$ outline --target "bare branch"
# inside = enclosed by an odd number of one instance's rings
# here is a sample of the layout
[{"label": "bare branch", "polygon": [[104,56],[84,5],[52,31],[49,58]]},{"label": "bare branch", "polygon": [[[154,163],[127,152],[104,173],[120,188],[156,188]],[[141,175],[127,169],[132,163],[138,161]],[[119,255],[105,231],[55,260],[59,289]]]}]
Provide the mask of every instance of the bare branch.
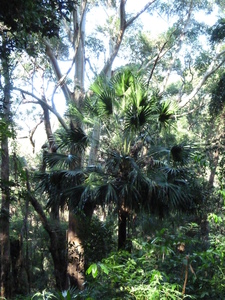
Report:
[{"label": "bare branch", "polygon": [[154,0],[152,1],[147,3],[142,10],[141,10],[134,16],[129,19],[126,23],[126,27],[130,26],[139,16],[147,10],[150,6],[151,5],[158,0]]},{"label": "bare branch", "polygon": [[50,43],[46,40],[44,40],[44,41],[46,48],[46,53],[48,56],[50,60],[54,70],[58,82],[54,91],[53,95],[58,87],[61,86],[62,90],[67,101],[71,99],[71,92],[70,92],[68,87],[65,82],[65,80],[67,76],[67,74],[63,75],[62,74],[57,60],[52,50]]},{"label": "bare branch", "polygon": [[[173,67],[176,60],[178,56],[187,32],[188,28],[190,22],[193,9],[193,0],[192,0],[190,4],[187,17],[184,23],[184,25],[182,31],[178,40],[177,46],[175,48],[173,52],[174,54],[169,66],[167,73],[163,81],[162,87],[160,91],[160,96],[164,92],[168,83],[169,78],[172,72]],[[171,37],[172,35],[176,30],[170,35]]]},{"label": "bare branch", "polygon": [[159,56],[158,63],[162,57],[170,50],[174,47],[173,46],[171,47],[170,47],[164,51],[161,51],[163,52],[156,55],[155,56],[154,58],[148,61],[146,65],[142,66],[143,67],[139,70],[141,71],[146,70],[149,66],[150,65],[155,62],[155,61],[159,54]]},{"label": "bare branch", "polygon": [[166,45],[168,42],[167,40],[160,49],[160,50],[156,58],[151,71],[148,81],[147,86],[149,86],[150,81],[153,75],[154,71],[159,59],[160,59],[160,55],[164,49]]},{"label": "bare branch", "polygon": [[202,87],[210,76],[222,66],[225,62],[225,55],[222,60],[218,64],[218,59],[225,54],[225,51],[221,51],[223,52],[218,53],[213,60],[209,66],[207,70],[202,78],[190,94],[182,99],[183,98],[178,99],[179,102],[180,100],[179,107],[181,108],[185,106],[192,100]]},{"label": "bare branch", "polygon": [[43,119],[41,119],[35,126],[31,131],[29,137],[31,143],[33,148],[33,154],[35,150],[35,141],[33,140],[33,136],[38,127],[42,122],[43,124]]},{"label": "bare branch", "polygon": [[63,76],[58,65],[57,59],[56,59],[54,54],[51,48],[51,45],[45,39],[46,51],[46,52],[50,60],[55,71],[56,76],[58,81],[54,89],[52,97],[52,103],[54,103],[54,95],[59,86],[61,86],[62,90],[67,101],[71,99],[72,94],[69,90],[67,85],[66,85],[65,81],[72,69],[75,63],[76,58],[81,38],[81,31],[82,25],[86,11],[87,4],[87,0],[82,2],[83,6],[82,7],[81,19],[78,27],[77,29],[74,23],[74,39],[72,39],[71,35],[71,31],[69,27],[67,25],[66,28],[67,32],[69,36],[70,41],[75,43],[74,44],[74,53],[71,65],[65,74]]},{"label": "bare branch", "polygon": [[29,200],[35,210],[39,216],[43,226],[48,234],[51,236],[55,235],[53,228],[52,229],[51,224],[48,220],[46,216],[42,207],[38,201],[33,195],[31,191],[29,179],[29,175],[28,170],[29,169],[25,168],[26,174],[26,180],[27,194],[29,198]]},{"label": "bare branch", "polygon": [[20,88],[13,87],[13,89],[19,91],[24,94],[28,95],[37,100],[37,101],[40,105],[45,107],[55,115],[60,123],[63,127],[64,129],[68,130],[68,128],[66,124],[63,119],[56,110],[49,105],[48,104],[48,103],[44,101],[32,93],[24,90]]},{"label": "bare branch", "polygon": [[127,27],[131,25],[143,12],[147,10],[147,8],[157,0],[153,0],[153,1],[147,3],[142,10],[141,10],[134,16],[127,21],[126,20],[126,15],[125,8],[126,0],[121,0],[120,3],[120,30],[119,30],[115,45],[111,55],[107,61],[101,72],[103,74],[107,74],[111,67],[115,58],[117,55],[122,42],[123,36]]}]

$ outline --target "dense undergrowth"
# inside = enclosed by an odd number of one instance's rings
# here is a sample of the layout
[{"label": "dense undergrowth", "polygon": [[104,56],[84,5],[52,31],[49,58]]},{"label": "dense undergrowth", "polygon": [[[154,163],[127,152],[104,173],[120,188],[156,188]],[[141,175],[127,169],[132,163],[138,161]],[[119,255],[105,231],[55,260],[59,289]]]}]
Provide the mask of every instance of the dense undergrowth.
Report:
[{"label": "dense undergrowth", "polygon": [[105,257],[98,260],[102,256],[100,252],[96,253],[94,258],[91,262],[90,257],[86,269],[86,282],[82,291],[72,290],[56,292],[49,289],[34,293],[25,299],[39,300],[44,299],[80,299],[93,300],[100,299],[104,300],[129,299],[145,300],[182,299],[224,299],[225,291],[224,277],[225,271],[225,248],[224,225],[223,211],[221,210],[219,214],[208,214],[205,224],[193,222],[186,223],[189,218],[187,215],[180,223],[180,227],[171,220],[167,221],[168,226],[161,228],[160,222],[153,228],[150,227],[153,220],[146,220],[143,227],[143,231],[138,233],[136,238],[130,241],[130,246],[128,250],[119,251],[112,251]]}]

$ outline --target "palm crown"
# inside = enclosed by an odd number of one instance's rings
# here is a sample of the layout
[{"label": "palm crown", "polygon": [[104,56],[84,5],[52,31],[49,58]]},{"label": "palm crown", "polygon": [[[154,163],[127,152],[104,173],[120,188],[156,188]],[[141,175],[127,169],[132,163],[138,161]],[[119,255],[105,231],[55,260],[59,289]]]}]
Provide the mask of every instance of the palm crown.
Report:
[{"label": "palm crown", "polygon": [[[69,202],[71,208],[92,212],[99,205],[103,207],[110,207],[118,213],[119,224],[119,235],[125,231],[121,226],[126,226],[127,216],[141,209],[146,209],[163,217],[170,209],[187,209],[190,205],[192,200],[189,193],[187,193],[188,185],[187,173],[184,167],[188,157],[184,147],[175,145],[170,149],[156,150],[154,141],[158,140],[161,128],[166,127],[172,120],[173,112],[168,101],[162,101],[155,91],[150,91],[141,77],[136,75],[130,69],[118,72],[109,82],[99,77],[91,87],[92,94],[85,99],[84,110],[82,118],[86,132],[90,131],[91,118],[97,119],[101,124],[101,132],[98,155],[95,165],[88,166],[86,162],[81,169],[73,168],[76,157],[71,149],[81,150],[88,149],[90,138],[81,128],[72,128],[64,133],[59,132],[59,148],[58,153],[45,153],[44,159],[50,169],[47,173],[39,175],[40,182],[39,187],[49,195],[48,207],[58,204],[62,206]],[[124,247],[124,243],[120,241],[118,247]],[[165,153],[170,154],[165,157]]]}]

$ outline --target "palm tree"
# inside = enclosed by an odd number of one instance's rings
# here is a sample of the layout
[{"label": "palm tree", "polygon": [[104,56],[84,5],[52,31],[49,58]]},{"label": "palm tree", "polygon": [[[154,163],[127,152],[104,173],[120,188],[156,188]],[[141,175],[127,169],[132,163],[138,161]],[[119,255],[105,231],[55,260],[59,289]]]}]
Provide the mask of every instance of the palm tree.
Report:
[{"label": "palm tree", "polygon": [[[55,177],[56,181],[51,181],[49,193],[50,197],[48,204],[53,210],[54,206],[58,207],[69,203],[75,212],[82,211],[87,216],[91,217],[95,208],[99,205],[105,207],[113,207],[118,216],[118,249],[125,248],[127,237],[127,222],[134,213],[144,209],[163,217],[167,211],[187,208],[190,203],[191,199],[185,191],[188,187],[185,168],[180,166],[184,161],[184,152],[182,146],[176,145],[169,149],[155,150],[155,144],[159,149],[160,134],[161,128],[166,128],[173,119],[173,113],[169,102],[161,99],[155,90],[149,90],[142,77],[129,69],[119,71],[112,80],[107,82],[106,79],[98,78],[91,88],[92,92],[91,96],[87,97],[84,105],[85,109],[81,119],[86,122],[86,132],[90,131],[88,124],[94,124],[90,121],[94,119],[101,125],[101,133],[100,138],[97,142],[99,146],[96,152],[95,164],[89,164],[87,159],[82,169],[69,167],[76,158],[70,154],[71,145],[82,147],[87,146],[88,140],[87,135],[80,129],[74,135],[74,130],[60,135],[59,149],[67,150],[67,154],[49,153],[45,156],[45,160],[50,169],[49,178]],[[61,169],[67,164],[68,169]],[[60,167],[55,171],[56,166]],[[52,191],[57,191],[55,195]]]}]

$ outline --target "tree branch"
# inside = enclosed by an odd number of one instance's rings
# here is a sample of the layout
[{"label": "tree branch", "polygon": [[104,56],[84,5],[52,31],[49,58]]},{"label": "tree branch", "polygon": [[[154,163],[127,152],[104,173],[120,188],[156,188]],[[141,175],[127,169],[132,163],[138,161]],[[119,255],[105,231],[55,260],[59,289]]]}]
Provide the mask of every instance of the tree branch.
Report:
[{"label": "tree branch", "polygon": [[84,17],[86,10],[87,4],[87,0],[86,0],[82,2],[82,10],[80,23],[77,29],[74,23],[74,37],[72,40],[71,34],[71,30],[67,27],[69,26],[65,26],[69,37],[69,40],[74,43],[74,53],[71,65],[65,74],[63,76],[62,74],[59,67],[57,60],[51,48],[51,46],[49,42],[45,40],[46,50],[46,52],[51,62],[53,67],[58,81],[57,84],[54,89],[52,97],[52,103],[53,101],[54,95],[58,87],[61,86],[62,90],[67,101],[71,99],[72,94],[69,90],[68,86],[66,85],[65,81],[72,69],[75,63],[79,45],[80,44],[81,36],[81,30]]},{"label": "tree branch", "polygon": [[41,119],[35,126],[31,131],[29,137],[31,144],[33,148],[33,154],[35,150],[35,141],[33,139],[34,134],[38,127],[43,121],[43,119]]},{"label": "tree branch", "polygon": [[150,7],[150,5],[157,1],[158,0],[154,0],[152,1],[147,3],[142,10],[141,10],[137,13],[136,14],[136,15],[130,18],[126,23],[126,27],[130,26],[136,19]]},{"label": "tree branch", "polygon": [[213,60],[209,66],[203,77],[196,86],[190,94],[182,99],[183,98],[179,98],[178,101],[180,101],[179,106],[181,108],[185,106],[192,100],[202,87],[210,76],[222,66],[225,62],[225,56],[219,64],[217,61],[218,59],[225,54],[225,51],[221,51],[223,52],[218,53]]},{"label": "tree branch", "polygon": [[44,106],[54,114],[57,118],[60,123],[63,127],[64,129],[68,130],[68,128],[62,117],[60,116],[58,112],[44,101],[32,93],[24,90],[20,88],[13,87],[13,89],[19,91],[24,94],[28,95],[37,100],[38,103],[42,106]]},{"label": "tree branch", "polygon": [[72,93],[70,91],[66,83],[65,84],[65,80],[67,76],[67,74],[63,75],[62,74],[57,60],[52,50],[50,43],[46,40],[44,40],[44,41],[46,48],[46,53],[49,58],[54,70],[54,72],[58,81],[55,89],[53,95],[58,87],[61,86],[61,88],[67,101],[69,101],[71,98]]},{"label": "tree branch", "polygon": [[117,36],[116,43],[114,47],[114,49],[111,55],[107,61],[101,72],[101,74],[102,74],[106,75],[110,69],[116,56],[117,56],[120,46],[122,42],[123,36],[127,27],[131,25],[143,12],[147,10],[148,7],[156,1],[157,0],[154,0],[150,2],[147,3],[142,10],[141,10],[134,16],[127,21],[126,20],[126,15],[125,8],[126,0],[121,0],[120,3],[120,29]]},{"label": "tree branch", "polygon": [[40,205],[38,201],[32,194],[30,186],[29,177],[28,171],[26,167],[25,169],[26,173],[26,184],[29,200],[37,213],[39,216],[43,226],[48,234],[51,236],[52,236],[54,231],[53,230],[51,227],[50,223],[49,223],[41,205]]},{"label": "tree branch", "polygon": [[147,87],[149,87],[149,84],[154,72],[156,66],[160,58],[160,54],[161,54],[165,47],[168,42],[167,40],[160,49],[158,54],[153,65],[150,75],[148,80]]},{"label": "tree branch", "polygon": [[[187,17],[184,23],[184,25],[179,38],[178,41],[177,45],[173,51],[174,55],[171,61],[166,75],[163,81],[162,87],[160,91],[160,95],[162,95],[165,90],[168,83],[169,78],[171,74],[174,64],[180,52],[182,45],[183,42],[185,38],[191,18],[192,13],[193,9],[193,0],[192,0],[190,4]],[[173,31],[173,32],[174,33],[176,30]],[[172,36],[172,35],[173,34],[169,35]]]}]

